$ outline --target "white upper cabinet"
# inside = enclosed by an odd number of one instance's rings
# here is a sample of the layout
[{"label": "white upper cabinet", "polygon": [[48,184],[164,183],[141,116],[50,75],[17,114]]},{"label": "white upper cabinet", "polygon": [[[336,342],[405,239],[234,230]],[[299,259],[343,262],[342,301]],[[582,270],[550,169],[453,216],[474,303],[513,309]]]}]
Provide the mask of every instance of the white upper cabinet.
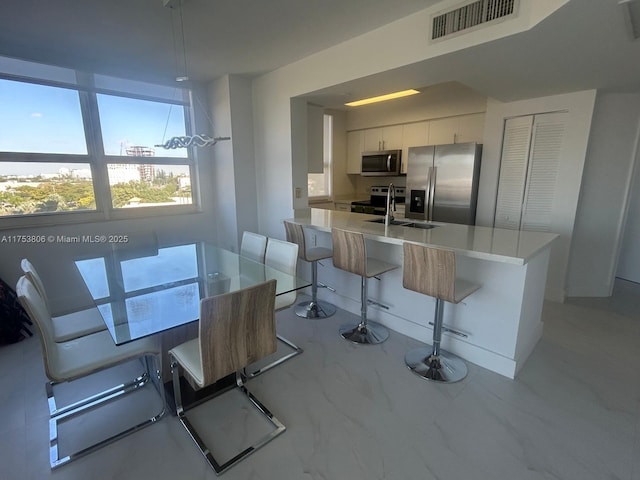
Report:
[{"label": "white upper cabinet", "polygon": [[402,137],[403,133],[403,125],[396,125],[387,127],[373,128],[364,130],[364,151],[373,151],[388,150],[401,149],[403,141]]},{"label": "white upper cabinet", "polygon": [[351,131],[347,132],[347,167],[346,174],[361,174],[361,155],[364,150],[364,138],[363,131],[359,130],[357,131]]},{"label": "white upper cabinet", "polygon": [[415,146],[423,146],[428,144],[429,121],[406,124],[403,127],[403,142],[401,162],[401,173],[406,174],[407,172],[408,156],[408,148]]},{"label": "white upper cabinet", "polygon": [[428,141],[427,144],[432,145],[451,144],[455,143],[455,139],[458,129],[459,121],[458,117],[448,117],[429,121]]},{"label": "white upper cabinet", "polygon": [[434,145],[475,142],[479,143],[483,143],[484,119],[485,113],[467,115],[430,120],[429,125],[429,145]]},{"label": "white upper cabinet", "polygon": [[454,143],[466,143],[470,142],[483,143],[483,139],[485,118],[485,113],[478,113],[476,114],[466,115],[458,117],[459,121]]},{"label": "white upper cabinet", "polygon": [[408,148],[414,146],[435,145],[472,142],[483,143],[484,113],[467,115],[415,122],[402,125],[387,126],[347,132],[347,174],[361,174],[361,152],[373,152],[383,150],[402,150],[401,173],[406,174],[407,170]]}]

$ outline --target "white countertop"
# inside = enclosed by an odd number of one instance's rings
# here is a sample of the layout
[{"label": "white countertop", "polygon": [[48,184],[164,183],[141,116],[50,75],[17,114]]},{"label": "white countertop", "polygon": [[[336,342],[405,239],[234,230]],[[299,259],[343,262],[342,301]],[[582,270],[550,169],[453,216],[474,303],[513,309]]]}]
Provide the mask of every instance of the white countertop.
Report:
[{"label": "white countertop", "polygon": [[334,227],[363,233],[366,237],[380,242],[400,245],[405,241],[452,249],[458,254],[480,259],[520,265],[524,265],[535,255],[549,246],[558,235],[550,233],[510,230],[486,227],[430,222],[437,227],[428,230],[394,225],[386,227],[382,224],[372,223],[367,220],[381,219],[379,216],[311,208],[297,211],[291,221],[323,231],[329,232]]}]

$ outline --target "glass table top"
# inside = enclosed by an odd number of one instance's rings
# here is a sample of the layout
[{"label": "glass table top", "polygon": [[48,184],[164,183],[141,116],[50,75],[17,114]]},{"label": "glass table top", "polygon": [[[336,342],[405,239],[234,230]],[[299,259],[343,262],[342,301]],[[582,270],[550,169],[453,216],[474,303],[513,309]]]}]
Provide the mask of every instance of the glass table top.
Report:
[{"label": "glass table top", "polygon": [[200,300],[206,297],[234,291],[276,278],[276,296],[310,286],[310,282],[243,257],[238,254],[207,243],[192,243],[160,248],[154,246],[133,248],[120,248],[98,256],[76,260],[75,264],[81,275],[116,344],[119,345],[198,320]]}]

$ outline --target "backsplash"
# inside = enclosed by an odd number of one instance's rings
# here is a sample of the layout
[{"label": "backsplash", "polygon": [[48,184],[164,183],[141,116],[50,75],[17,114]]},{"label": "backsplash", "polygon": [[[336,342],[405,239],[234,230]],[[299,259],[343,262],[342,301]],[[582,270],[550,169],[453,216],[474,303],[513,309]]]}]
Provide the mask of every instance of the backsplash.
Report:
[{"label": "backsplash", "polygon": [[382,185],[387,185],[392,183],[396,186],[406,186],[406,176],[377,177],[363,177],[361,176],[356,178],[356,194],[362,194],[369,195],[371,186]]}]

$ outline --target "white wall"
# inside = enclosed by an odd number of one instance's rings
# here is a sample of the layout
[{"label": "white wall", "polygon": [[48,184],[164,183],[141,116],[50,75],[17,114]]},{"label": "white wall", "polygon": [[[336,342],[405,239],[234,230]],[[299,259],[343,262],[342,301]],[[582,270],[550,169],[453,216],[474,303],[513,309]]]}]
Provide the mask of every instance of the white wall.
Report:
[{"label": "white wall", "polygon": [[640,240],[640,204],[640,160],[638,160],[638,144],[636,141],[636,156],[634,180],[631,192],[626,224],[621,249],[616,276],[624,279],[640,283]]},{"label": "white wall", "polygon": [[[444,42],[431,44],[425,41],[425,32],[429,31],[431,14],[459,2],[453,0],[437,4],[437,8],[429,8],[322,51],[255,79],[253,85],[254,125],[260,232],[283,238],[282,219],[292,217],[294,208],[303,208],[307,206],[305,193],[298,199],[294,198],[295,187],[306,193],[307,162],[292,158],[292,142],[298,141],[292,137],[291,99],[328,87],[397,68],[527,30],[565,3],[566,0],[529,1],[521,0],[521,13],[518,18],[493,25]],[[431,72],[433,79],[442,78],[442,72]],[[423,85],[437,82],[425,78]]]},{"label": "white wall", "polygon": [[392,101],[351,108],[347,112],[347,130],[356,130],[381,126],[416,122],[424,120],[486,112],[487,97],[467,87],[456,82],[448,82],[431,86],[423,90],[420,94],[402,98]]},{"label": "white wall", "polygon": [[350,195],[354,193],[356,188],[355,179],[346,173],[347,167],[347,143],[346,132],[347,126],[346,121],[347,115],[345,111],[327,109],[325,113],[333,116],[333,131],[332,168],[333,196],[346,195]]},{"label": "white wall", "polygon": [[558,174],[556,197],[552,222],[552,231],[561,235],[553,246],[548,276],[546,297],[561,302],[565,296],[565,280],[569,258],[569,254],[578,200],[596,93],[595,91],[583,91],[534,99],[504,103],[492,99],[488,101],[485,122],[484,143],[476,223],[480,225],[493,226],[504,124],[504,119],[525,115],[558,111],[567,111],[569,116],[562,151],[562,161]]},{"label": "white wall", "polygon": [[[625,220],[626,206],[636,153],[640,122],[640,95],[599,93],[596,101],[592,127],[575,225],[567,283],[567,295],[572,296],[611,296],[622,230]],[[633,226],[627,230],[631,238],[634,230]],[[638,244],[638,230],[632,243]],[[630,222],[633,217],[633,209],[630,209]],[[626,262],[621,255],[621,266]]]},{"label": "white wall", "polygon": [[218,245],[236,252],[243,230],[258,231],[256,207],[257,202],[255,164],[253,146],[251,85],[249,80],[236,76],[227,75],[209,84],[209,95],[215,137],[231,137],[231,141],[221,141],[212,148],[213,157],[212,162],[213,176],[203,182],[215,199],[215,208],[218,213],[218,221],[214,227]]},{"label": "white wall", "polygon": [[244,230],[258,232],[258,217],[256,207],[258,200],[256,186],[257,181],[256,176],[252,122],[247,122],[246,118],[251,118],[253,105],[251,94],[252,88],[250,79],[235,75],[229,77],[229,84],[231,104],[231,141],[233,152],[235,180],[237,231],[238,239],[242,237]]}]

